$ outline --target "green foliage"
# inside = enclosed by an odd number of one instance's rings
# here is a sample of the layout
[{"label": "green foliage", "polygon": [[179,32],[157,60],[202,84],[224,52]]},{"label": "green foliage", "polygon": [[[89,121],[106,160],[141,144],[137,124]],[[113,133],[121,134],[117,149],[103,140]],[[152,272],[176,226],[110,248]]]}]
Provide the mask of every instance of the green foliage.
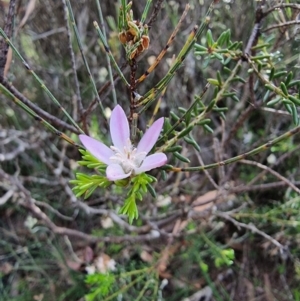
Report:
[{"label": "green foliage", "polygon": [[[235,60],[241,57],[242,53],[241,49],[242,43],[240,42],[235,42],[231,41],[231,33],[229,29],[223,32],[220,35],[217,40],[218,41],[214,41],[211,30],[208,30],[206,36],[206,46],[200,45],[202,44],[195,43],[194,50],[195,55],[206,56],[208,55],[205,66],[207,66],[211,59],[216,59],[220,61],[224,66],[230,63],[231,60]],[[213,82],[211,78],[207,80],[213,84],[220,84],[220,81]]]},{"label": "green foliage", "polygon": [[231,266],[233,263],[235,258],[235,254],[233,249],[229,248],[224,248],[219,246],[209,239],[208,236],[203,233],[202,236],[205,242],[209,248],[209,252],[214,260],[214,263],[217,268],[219,268],[223,266]]},{"label": "green foliage", "polygon": [[[75,172],[76,180],[70,180],[71,184],[75,185],[72,190],[74,191],[77,197],[84,195],[84,200],[91,196],[94,191],[98,188],[107,188],[113,183],[106,178],[105,171],[107,166],[101,162],[84,149],[80,149],[83,161],[78,161],[79,165],[85,166],[91,169],[95,169],[99,174],[89,175],[79,172]],[[144,195],[149,192],[153,197],[157,197],[155,191],[151,184],[155,182],[156,178],[150,175],[143,173],[126,179],[115,181],[116,185],[124,190],[129,186],[131,186],[124,201],[124,204],[118,213],[127,215],[131,224],[134,219],[138,219],[138,209],[136,203],[137,200],[142,200]]]},{"label": "green foliage", "polygon": [[84,195],[84,200],[91,196],[92,193],[98,188],[105,188],[109,187],[112,183],[106,178],[105,173],[106,166],[98,160],[87,151],[83,149],[79,149],[82,155],[82,161],[78,161],[78,164],[84,166],[88,167],[88,168],[97,170],[101,175],[89,175],[82,173],[78,172],[75,174],[76,180],[70,180],[71,184],[75,185],[72,189],[77,197]]},{"label": "green foliage", "polygon": [[97,273],[93,274],[87,275],[85,283],[86,282],[90,287],[90,291],[91,292],[84,296],[86,301],[90,301],[103,300],[102,298],[106,297],[112,290],[112,287],[116,280],[114,275],[111,273],[101,274],[103,273]]},{"label": "green foliage", "polygon": [[295,289],[294,291],[293,289],[293,299],[296,301],[300,301],[300,290],[299,289]]},{"label": "green foliage", "polygon": [[[156,296],[159,292],[158,288],[159,280],[156,273],[152,267],[148,267],[140,269],[128,268],[127,272],[116,272],[115,274],[109,273],[104,274],[96,273],[91,275],[87,275],[86,282],[90,287],[91,292],[85,295],[85,301],[100,301],[116,300],[120,295],[125,299],[133,299],[137,301],[153,300],[153,296]],[[148,293],[151,292],[151,295]]]},{"label": "green foliage", "polygon": [[132,186],[127,194],[127,197],[123,206],[118,213],[128,215],[129,221],[132,224],[133,220],[138,218],[138,211],[136,203],[137,200],[142,200],[144,195],[148,192],[150,192],[155,198],[155,192],[151,185],[151,183],[155,182],[156,180],[154,177],[149,175],[145,173],[140,173],[142,174],[137,175],[132,178],[131,177],[130,185]]},{"label": "green foliage", "polygon": [[100,173],[104,173],[104,172],[106,168],[106,165],[101,162],[87,151],[88,150],[83,149],[79,149],[79,151],[82,155],[82,161],[78,161],[78,164],[84,166],[88,167],[86,168],[97,169]]},{"label": "green foliage", "polygon": [[[295,300],[299,300],[299,267],[300,199],[298,194],[299,164],[298,146],[300,94],[299,65],[299,29],[296,24],[298,9],[289,1],[282,1],[281,8],[268,13],[273,7],[267,2],[264,6],[260,31],[255,33],[249,24],[254,24],[261,1],[210,1],[215,3],[213,14],[206,1],[191,1],[191,10],[195,21],[206,6],[208,13],[201,24],[188,34],[185,29],[191,19],[183,21],[177,34],[170,39],[176,43],[166,45],[165,35],[159,34],[159,30],[170,30],[163,19],[178,23],[183,2],[172,1],[165,3],[159,25],[147,26],[148,12],[156,11],[156,5],[151,8],[151,0],[130,2],[121,0],[116,17],[106,17],[107,23],[96,27],[102,44],[95,42],[91,27],[80,22],[79,45],[81,36],[89,41],[81,45],[85,69],[81,66],[78,47],[74,46],[75,61],[60,57],[66,48],[65,34],[53,33],[41,23],[35,28],[35,16],[26,31],[18,30],[11,43],[1,28],[0,33],[26,68],[23,72],[17,66],[18,58],[10,63],[9,85],[0,85],[2,118],[1,129],[1,171],[12,177],[1,177],[1,193],[13,194],[4,206],[1,218],[4,239],[0,243],[14,246],[3,251],[5,261],[14,263],[14,269],[6,275],[1,275],[0,290],[10,300],[33,300],[39,290],[49,293],[54,284],[59,287],[54,298],[58,300],[80,299],[85,295],[87,300],[143,300],[164,299],[159,292],[159,274],[154,266],[149,269],[143,261],[135,262],[141,250],[166,261],[167,273],[176,279],[172,292],[166,299],[173,301],[188,297],[196,287],[192,280],[204,282],[213,289],[214,299],[220,301],[231,300],[224,288],[215,281],[214,275],[231,266],[235,269],[242,269],[234,250],[223,242],[237,239],[244,249],[250,248],[252,257],[243,251],[243,260],[247,262],[249,279],[260,288],[264,286],[259,274],[276,273],[288,284]],[[144,129],[148,121],[167,114],[162,135],[157,144],[157,150],[167,153],[169,163],[156,178],[146,174],[135,175],[123,180],[112,182],[106,178],[106,165],[81,148],[82,159],[71,183],[76,197],[88,198],[98,189],[104,189],[124,200],[122,208],[106,218],[112,222],[109,230],[102,223],[105,217],[84,219],[81,214],[74,224],[72,209],[64,205],[71,195],[64,179],[72,173],[72,152],[61,143],[57,142],[59,137],[76,146],[77,134],[82,131],[77,122],[93,136],[105,141],[107,134],[107,115],[103,106],[111,108],[110,87],[114,90],[115,98],[126,110],[131,121],[132,113],[137,114],[136,125]],[[63,261],[47,255],[57,252],[54,247],[54,234],[63,232],[62,224],[70,229],[76,227],[83,238],[85,232],[91,232],[98,239],[105,238],[92,252],[103,251],[115,255],[123,264],[128,255],[129,262],[120,273],[87,275],[86,283],[91,291],[87,294],[80,270],[69,271]],[[218,196],[213,210],[194,210],[194,199],[211,191],[212,186],[224,196],[224,216],[228,216],[227,226],[217,230],[215,210],[223,210]],[[155,197],[154,183],[160,178],[169,182],[156,186],[159,195],[171,197],[173,201],[164,208],[144,202],[145,212],[155,213],[137,221],[135,226],[128,225],[123,216],[116,218],[116,213],[128,215],[130,225],[139,215],[139,203],[148,193]],[[97,87],[106,77],[99,76],[99,67],[105,63],[101,49],[107,54],[123,82],[114,86],[110,83]],[[138,235],[157,228],[163,236],[162,240],[144,244],[118,243],[125,235]],[[176,55],[171,63],[160,56],[160,66],[150,75],[146,71],[152,54],[159,54],[160,46]],[[261,256],[266,256],[264,261],[277,262],[283,255],[272,244],[274,240],[288,248],[290,260],[281,260],[271,272],[261,265]],[[41,211],[60,227],[56,233],[43,217],[29,224],[31,216],[19,219],[19,213],[26,215],[32,206],[38,206],[35,214]],[[8,89],[11,82],[25,96],[51,115],[43,118],[23,101],[19,94]],[[83,243],[75,236],[69,244],[65,236],[59,243],[64,245],[59,252],[78,256],[76,247]],[[16,111],[18,106],[37,121],[31,130],[14,132],[28,126],[27,117]],[[68,131],[60,111],[65,113],[75,130],[70,129],[72,140],[53,126]],[[73,88],[73,79],[69,76],[72,64],[78,73],[80,93]],[[34,292],[27,292],[12,299],[8,285],[14,290],[25,291],[29,282]],[[38,32],[55,35],[55,43],[47,44],[46,39],[32,33]],[[87,20],[79,2],[74,1],[76,14]],[[151,37],[151,51],[136,61],[138,54],[147,49]],[[253,223],[261,232],[254,234],[246,226]],[[137,74],[152,78],[141,85]],[[111,5],[98,1],[111,16]],[[126,60],[127,68],[119,68],[116,62]],[[41,14],[47,21],[52,10],[47,6],[47,13]],[[100,197],[100,205],[91,201],[88,206],[106,206]],[[98,102],[102,116],[91,108]],[[55,135],[42,132],[39,122]],[[83,112],[75,100],[83,97]],[[105,39],[103,33],[105,28],[113,29]],[[118,79],[109,71],[111,82],[117,83]],[[53,8],[52,20],[61,15]],[[67,282],[60,286],[59,278],[67,277]],[[25,59],[40,66],[29,67]],[[88,5],[91,18],[98,19]],[[237,228],[234,219],[246,227]],[[32,248],[25,243],[31,240],[35,243]],[[32,202],[21,210],[27,199]],[[209,218],[197,218],[198,212]],[[13,129],[6,135],[6,125]],[[169,86],[170,80],[175,77],[175,84]],[[196,59],[188,55],[193,49]],[[158,72],[169,69],[164,76]],[[46,9],[40,2],[39,10]],[[45,77],[46,86],[39,78]],[[174,219],[183,225],[173,224]],[[175,248],[180,238],[180,248]],[[208,20],[211,28],[206,31]],[[120,51],[121,43],[126,52]],[[20,51],[12,45],[16,42]],[[55,98],[49,90],[58,94]],[[34,83],[27,74],[33,75]],[[24,235],[23,224],[28,233]],[[86,167],[89,172],[81,172]]]},{"label": "green foliage", "polygon": [[78,197],[84,195],[84,199],[86,199],[91,196],[91,195],[95,190],[97,187],[104,188],[110,187],[111,183],[105,176],[95,175],[88,175],[81,173],[76,173],[75,176],[76,176],[76,180],[70,180],[71,185],[72,184],[76,186],[72,188],[77,198]]},{"label": "green foliage", "polygon": [[215,258],[215,260],[214,262],[216,267],[219,268],[222,266],[230,266],[232,265],[234,261],[233,261],[235,257],[235,254],[233,249],[224,249],[220,251],[220,257]]}]

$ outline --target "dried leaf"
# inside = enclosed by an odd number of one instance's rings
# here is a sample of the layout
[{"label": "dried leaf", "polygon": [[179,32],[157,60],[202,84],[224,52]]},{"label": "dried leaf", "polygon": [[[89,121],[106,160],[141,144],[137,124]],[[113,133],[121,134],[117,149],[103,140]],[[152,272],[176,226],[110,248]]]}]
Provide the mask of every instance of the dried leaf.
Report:
[{"label": "dried leaf", "polygon": [[40,294],[38,295],[34,295],[33,298],[35,301],[42,301],[44,298],[44,294]]},{"label": "dried leaf", "polygon": [[143,250],[140,255],[141,259],[145,262],[150,263],[153,261],[153,256],[148,252],[144,250]]},{"label": "dried leaf", "polygon": [[114,225],[114,223],[112,219],[108,216],[101,218],[101,224],[104,229],[108,229],[113,227]]},{"label": "dried leaf", "polygon": [[87,246],[84,251],[84,261],[87,263],[93,262],[92,261],[94,257],[94,252],[91,247]]},{"label": "dried leaf", "polygon": [[219,193],[217,190],[213,190],[208,192],[203,195],[198,197],[192,204],[192,205],[194,208],[194,210],[199,212],[204,211],[209,209],[214,205]]},{"label": "dried leaf", "polygon": [[77,271],[79,271],[82,265],[83,264],[77,261],[75,261],[67,260],[66,263],[68,267],[72,270]]},{"label": "dried leaf", "polygon": [[160,259],[158,265],[157,264],[157,269],[161,277],[165,273],[167,268],[169,264],[170,258],[180,249],[182,245],[181,243],[177,243],[177,244],[170,246],[168,246],[162,251]]},{"label": "dried leaf", "polygon": [[247,300],[252,301],[250,300],[255,300],[255,291],[253,283],[248,280],[247,278],[243,278],[242,281],[244,284],[246,288],[246,290]]},{"label": "dried leaf", "polygon": [[268,274],[264,274],[264,287],[266,300],[269,301],[276,300],[276,298],[274,296],[272,292],[272,289],[270,281],[269,276]]},{"label": "dried leaf", "polygon": [[207,301],[211,300],[212,294],[212,289],[208,286],[207,286],[202,289],[198,291],[188,298],[183,299],[183,301],[196,301],[200,300]]},{"label": "dried leaf", "polygon": [[195,211],[202,212],[210,209],[215,205],[221,206],[219,205],[225,202],[224,206],[225,205],[227,204],[229,200],[232,200],[236,198],[234,194],[227,194],[221,191],[217,190],[213,190],[208,192],[203,195],[198,197],[192,204],[192,207],[193,205]]},{"label": "dried leaf", "polygon": [[5,262],[1,265],[0,266],[0,272],[1,274],[6,275],[10,274],[13,269],[13,267],[10,263],[6,262]]},{"label": "dried leaf", "polygon": [[30,15],[31,15],[35,8],[36,0],[30,0],[28,4],[26,9],[25,14],[19,25],[19,29],[23,27],[27,21]]}]

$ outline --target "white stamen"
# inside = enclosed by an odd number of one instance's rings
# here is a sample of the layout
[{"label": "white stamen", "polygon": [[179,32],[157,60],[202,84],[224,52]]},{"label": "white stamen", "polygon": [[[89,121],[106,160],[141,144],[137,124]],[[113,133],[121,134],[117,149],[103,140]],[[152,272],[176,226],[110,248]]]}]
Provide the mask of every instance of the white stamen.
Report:
[{"label": "white stamen", "polygon": [[137,153],[137,149],[132,147],[134,146],[132,144],[129,138],[128,140],[122,151],[116,147],[114,146],[109,147],[114,151],[114,155],[110,157],[110,160],[114,163],[118,164],[121,166],[125,173],[133,172],[134,174],[135,169],[140,167],[147,154],[146,152],[141,152]]}]

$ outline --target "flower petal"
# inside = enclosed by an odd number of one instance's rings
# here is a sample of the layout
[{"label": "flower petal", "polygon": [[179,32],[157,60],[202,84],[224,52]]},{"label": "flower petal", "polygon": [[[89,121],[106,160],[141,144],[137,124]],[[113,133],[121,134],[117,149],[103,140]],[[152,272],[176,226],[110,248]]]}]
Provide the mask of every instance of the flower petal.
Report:
[{"label": "flower petal", "polygon": [[153,147],[156,142],[158,138],[164,123],[164,118],[162,117],[153,123],[152,125],[146,132],[140,141],[137,147],[137,152],[146,152],[147,155]]},{"label": "flower petal", "polygon": [[164,165],[167,161],[167,156],[163,153],[156,153],[146,157],[142,164],[139,168],[135,169],[135,174],[140,174],[140,173],[148,171],[152,169],[157,168]]},{"label": "flower petal", "polygon": [[112,112],[110,122],[110,133],[113,144],[113,145],[121,150],[126,146],[130,137],[130,134],[128,121],[125,113],[121,106],[117,105]]},{"label": "flower petal", "polygon": [[108,179],[108,180],[113,181],[122,179],[126,178],[130,176],[131,172],[130,172],[126,174],[125,173],[121,166],[118,164],[110,164],[106,169],[106,175]]},{"label": "flower petal", "polygon": [[115,153],[109,148],[101,142],[86,135],[79,135],[79,138],[82,143],[87,150],[95,157],[103,163],[108,165],[110,162],[109,158]]}]

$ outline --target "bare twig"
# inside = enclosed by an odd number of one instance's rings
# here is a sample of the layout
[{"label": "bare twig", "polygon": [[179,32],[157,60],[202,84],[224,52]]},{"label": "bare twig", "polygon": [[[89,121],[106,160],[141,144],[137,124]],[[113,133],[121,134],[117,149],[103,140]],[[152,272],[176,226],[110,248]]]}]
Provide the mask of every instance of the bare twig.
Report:
[{"label": "bare twig", "polygon": [[37,147],[38,145],[39,144],[34,144],[30,145],[26,144],[20,140],[18,142],[18,146],[12,151],[8,152],[10,153],[1,154],[0,152],[0,162],[9,161],[13,160],[14,159],[22,153],[27,149],[32,149]]},{"label": "bare twig", "polygon": [[[76,97],[77,103],[77,107],[79,111],[79,119],[81,119],[83,115],[83,111],[84,111],[80,92],[79,83],[77,75],[76,65],[74,52],[73,50],[71,36],[71,32],[68,19],[68,12],[66,2],[65,0],[62,0],[64,13],[64,18],[67,31],[68,44],[68,48],[71,59],[73,76],[74,80]],[[78,115],[77,117],[75,113],[73,117],[74,119],[78,119]]]},{"label": "bare twig", "polygon": [[[277,166],[287,158],[291,156],[294,153],[300,150],[300,146],[299,144],[296,148],[291,151],[287,152],[286,151],[283,155],[276,159],[276,161],[269,167],[272,168],[275,166]],[[251,180],[251,181],[247,184],[251,186],[264,176],[264,175],[269,171],[265,170],[259,174]],[[295,185],[297,185],[296,183]]]},{"label": "bare twig", "polygon": [[58,217],[64,220],[71,221],[75,220],[73,219],[75,218],[71,217],[65,215],[61,213],[57,210],[51,206],[47,203],[35,200],[34,199],[35,204],[41,207],[43,207],[47,209],[53,213]]},{"label": "bare twig", "polygon": [[[111,85],[112,94],[114,103],[114,105],[117,105],[117,97],[114,82],[113,73],[110,59],[107,53],[106,52],[106,57],[108,69],[109,77]],[[96,3],[99,15],[100,22],[100,26],[102,30],[105,40],[106,38],[106,32],[104,22],[100,1],[96,1]]]},{"label": "bare twig", "polygon": [[247,160],[243,159],[245,160],[241,160],[240,163],[256,166],[262,169],[267,171],[279,179],[284,182],[296,192],[299,194],[300,194],[300,189],[294,184],[286,178],[281,175],[277,172],[270,168],[258,162]]},{"label": "bare twig", "polygon": [[[4,31],[9,38],[13,37],[12,36],[13,27],[12,27],[15,10],[15,5],[16,1],[15,0],[11,0],[9,6],[9,8],[5,23],[4,30]],[[3,38],[0,42],[0,80],[3,78],[4,70],[7,58],[7,54],[8,52],[9,46],[5,41]]]},{"label": "bare twig", "polygon": [[18,194],[19,198],[19,204],[28,209],[44,224],[52,231],[56,234],[61,235],[65,235],[78,238],[90,243],[103,242],[117,243],[128,242],[138,242],[157,239],[161,236],[159,232],[154,230],[150,231],[148,234],[144,234],[133,236],[132,235],[114,236],[99,237],[95,236],[76,230],[64,227],[58,226],[52,222],[49,218],[37,205],[37,201],[32,197],[30,193],[21,183],[17,178],[6,173],[0,169],[0,178],[2,181],[5,180],[9,182],[11,186],[11,190],[15,190]]},{"label": "bare twig", "polygon": [[80,131],[74,127],[54,116],[45,111],[33,103],[28,99],[12,85],[5,79],[0,77],[0,83],[9,91],[19,100],[27,106],[37,114],[46,120],[47,120],[56,126],[60,127],[61,129],[65,129],[70,131],[76,134],[80,134]]},{"label": "bare twig", "polygon": [[299,4],[287,3],[280,3],[282,4],[275,5],[273,6],[269,9],[264,12],[264,16],[266,16],[272,12],[279,9],[284,8],[290,8],[298,10],[300,10],[300,6]]},{"label": "bare twig", "polygon": [[[220,188],[213,178],[211,176],[207,170],[204,170],[204,173],[210,182],[214,187],[214,188],[218,190]],[[205,165],[199,152],[195,152],[196,155],[199,162],[201,166],[204,166]]]},{"label": "bare twig", "polygon": [[261,31],[263,32],[267,32],[274,29],[284,27],[300,24],[300,20],[296,20],[292,21],[288,21],[283,23],[273,25]]},{"label": "bare twig", "polygon": [[8,190],[0,199],[0,206],[4,205],[9,199],[13,196],[14,192],[13,190]]},{"label": "bare twig", "polygon": [[[248,184],[230,188],[230,192],[237,193],[241,193],[255,191],[271,190],[276,188],[277,189],[281,187],[285,187],[289,185],[285,182],[281,181],[279,182],[274,182],[261,184],[255,185],[250,185]],[[298,186],[300,185],[300,181],[298,181],[293,184]]]},{"label": "bare twig", "polygon": [[247,229],[254,233],[256,233],[265,238],[277,247],[283,252],[286,253],[287,249],[287,247],[278,242],[278,241],[269,235],[262,231],[258,229],[255,225],[251,224],[247,224],[239,222],[230,216],[229,214],[221,212],[214,212],[214,215],[227,220],[234,224],[238,229],[243,228]]},{"label": "bare twig", "polygon": [[257,6],[255,17],[255,24],[252,30],[251,34],[244,52],[246,55],[250,55],[251,51],[251,49],[256,43],[260,34],[260,29],[264,16],[262,8],[263,4],[263,3],[260,2]]},{"label": "bare twig", "polygon": [[161,8],[162,4],[164,0],[158,0],[155,5],[154,8],[154,9],[151,15],[147,24],[149,27],[150,29],[151,27],[156,20],[158,14]]}]

